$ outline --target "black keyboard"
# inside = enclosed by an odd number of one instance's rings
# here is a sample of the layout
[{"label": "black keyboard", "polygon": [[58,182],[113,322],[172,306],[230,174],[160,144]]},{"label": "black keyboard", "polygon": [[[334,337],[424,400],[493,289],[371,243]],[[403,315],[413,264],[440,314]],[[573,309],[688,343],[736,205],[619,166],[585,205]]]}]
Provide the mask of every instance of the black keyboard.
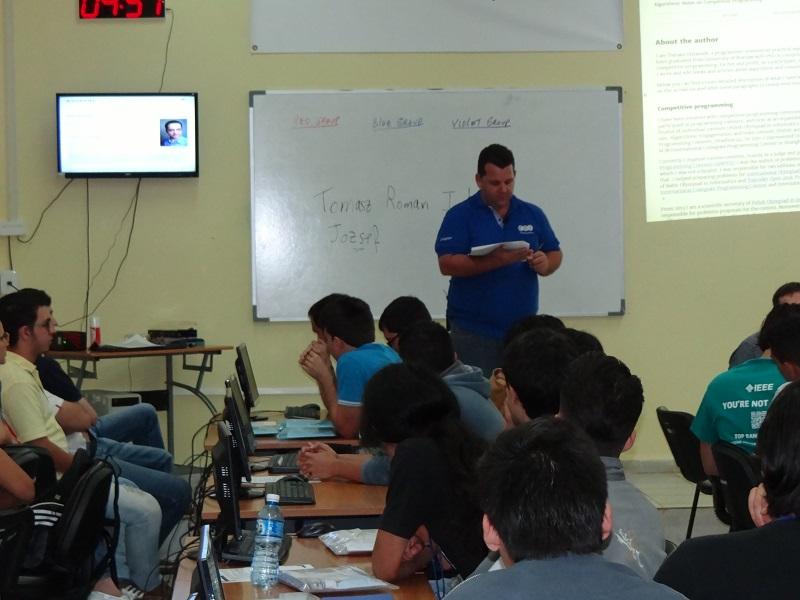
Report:
[{"label": "black keyboard", "polygon": [[[240,539],[231,539],[225,546],[222,553],[222,558],[225,560],[242,562],[251,563],[254,550],[255,536],[254,530],[243,530]],[[283,536],[279,554],[279,560],[280,564],[284,564],[288,556],[292,543],[292,538],[287,535]]]},{"label": "black keyboard", "polygon": [[287,407],[284,413],[284,417],[288,419],[290,418],[299,419],[320,419],[320,407],[316,405],[305,405],[303,406]]},{"label": "black keyboard", "polygon": [[268,468],[273,473],[299,473],[298,459],[298,455],[297,451],[292,453],[287,453],[274,455]]},{"label": "black keyboard", "polygon": [[279,480],[274,483],[267,483],[265,493],[268,494],[280,494],[280,505],[304,505],[315,504],[315,498],[313,486],[306,481],[290,476]]}]

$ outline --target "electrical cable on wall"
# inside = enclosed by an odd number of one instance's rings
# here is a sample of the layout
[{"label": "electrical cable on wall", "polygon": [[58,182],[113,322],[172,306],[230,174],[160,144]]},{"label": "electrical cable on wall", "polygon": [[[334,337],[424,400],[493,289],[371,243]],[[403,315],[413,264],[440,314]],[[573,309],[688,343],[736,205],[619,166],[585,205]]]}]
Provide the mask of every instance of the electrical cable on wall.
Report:
[{"label": "electrical cable on wall", "polygon": [[[48,211],[62,195],[68,187],[72,184],[74,180],[70,178],[64,185],[55,196],[45,207],[40,214],[38,221],[33,231],[27,239],[22,239],[19,235],[15,239],[21,244],[28,244],[33,240],[42,224],[45,216]],[[10,254],[10,245],[9,247],[9,256]]]},{"label": "electrical cable on wall", "polygon": [[[122,269],[129,255],[135,224],[142,178],[138,178],[135,190],[127,209],[121,219],[117,230],[104,258],[100,263],[95,273],[91,274],[89,187],[88,178],[86,182],[86,274],[86,287],[83,310],[83,314],[79,317],[63,323],[62,327],[81,321],[85,331],[89,331],[88,322],[91,315],[95,313],[115,289]],[[97,303],[89,310],[91,289],[96,279],[104,269],[116,245],[125,221],[132,214],[124,253],[116,269],[111,286]],[[159,93],[163,90],[168,62],[170,44],[174,25],[174,12],[171,8],[166,10],[170,18],[170,23],[164,50],[164,56]],[[38,230],[46,212],[74,180],[69,180],[54,199],[45,208],[34,231],[27,240],[18,240],[22,243],[29,243]],[[12,265],[11,248],[9,241],[9,261]]]}]

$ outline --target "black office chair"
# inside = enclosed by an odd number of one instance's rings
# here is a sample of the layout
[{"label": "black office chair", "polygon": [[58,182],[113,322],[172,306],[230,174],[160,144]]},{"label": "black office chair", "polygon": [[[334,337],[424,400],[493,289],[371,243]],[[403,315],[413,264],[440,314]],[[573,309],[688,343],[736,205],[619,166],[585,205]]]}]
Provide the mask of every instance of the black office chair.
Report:
[{"label": "black office chair", "polygon": [[13,598],[12,590],[16,587],[17,579],[24,555],[31,537],[34,522],[33,513],[29,507],[24,507],[0,511],[0,566],[0,598]]},{"label": "black office chair", "polygon": [[714,492],[711,482],[705,474],[700,457],[700,443],[696,436],[691,432],[690,427],[694,417],[689,413],[677,411],[672,411],[663,406],[656,409],[659,422],[674,459],[683,477],[696,485],[685,539],[691,538],[700,492],[711,496]]},{"label": "black office chair", "polygon": [[761,482],[760,466],[755,458],[742,449],[727,442],[721,441],[712,445],[712,451],[718,471],[723,493],[728,511],[731,516],[730,531],[737,531],[756,528],[749,513],[748,501],[750,490]]}]

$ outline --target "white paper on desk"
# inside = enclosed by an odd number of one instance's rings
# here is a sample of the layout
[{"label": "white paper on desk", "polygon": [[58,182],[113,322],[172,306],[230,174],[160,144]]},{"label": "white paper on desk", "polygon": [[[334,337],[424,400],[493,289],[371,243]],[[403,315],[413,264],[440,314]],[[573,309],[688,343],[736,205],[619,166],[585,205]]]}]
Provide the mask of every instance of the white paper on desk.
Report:
[{"label": "white paper on desk", "polygon": [[161,345],[152,343],[143,336],[139,334],[132,334],[125,337],[123,341],[118,343],[108,344],[106,345],[116,348],[135,349],[139,348],[160,347]]},{"label": "white paper on desk", "polygon": [[[251,569],[250,567],[242,567],[238,568],[226,568],[220,569],[220,573],[221,577],[224,582],[245,582],[250,581]],[[280,566],[278,569],[285,570],[310,569],[314,567],[308,563],[304,565],[284,566]]]},{"label": "white paper on desk", "polygon": [[372,552],[375,544],[377,533],[377,529],[369,529],[365,530],[357,529],[337,530],[320,536],[319,539],[330,551],[339,556],[353,554],[366,554]]},{"label": "white paper on desk", "polygon": [[485,245],[472,247],[469,254],[471,256],[483,256],[487,255],[496,249],[502,247],[508,250],[512,250],[526,248],[524,249],[530,248],[530,243],[520,240],[518,241],[511,241]]},{"label": "white paper on desk", "polygon": [[282,475],[263,475],[259,476],[255,475],[252,476],[252,483],[258,485],[263,485],[269,483],[275,483],[286,475],[280,474]]},{"label": "white paper on desk", "polygon": [[317,568],[309,570],[287,571],[279,570],[279,581],[301,591],[316,593],[324,592],[370,590],[386,588],[393,589],[399,589],[397,586],[371,576],[361,569],[353,566],[338,566],[340,567]]}]

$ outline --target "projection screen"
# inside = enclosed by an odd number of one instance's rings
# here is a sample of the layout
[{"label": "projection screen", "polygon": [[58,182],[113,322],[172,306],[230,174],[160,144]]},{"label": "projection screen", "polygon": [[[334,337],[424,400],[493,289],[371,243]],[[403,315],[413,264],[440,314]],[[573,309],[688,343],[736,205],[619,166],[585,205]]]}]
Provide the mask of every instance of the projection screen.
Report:
[{"label": "projection screen", "polygon": [[640,0],[645,165],[647,221],[659,221],[800,210],[800,4],[795,0]]}]

